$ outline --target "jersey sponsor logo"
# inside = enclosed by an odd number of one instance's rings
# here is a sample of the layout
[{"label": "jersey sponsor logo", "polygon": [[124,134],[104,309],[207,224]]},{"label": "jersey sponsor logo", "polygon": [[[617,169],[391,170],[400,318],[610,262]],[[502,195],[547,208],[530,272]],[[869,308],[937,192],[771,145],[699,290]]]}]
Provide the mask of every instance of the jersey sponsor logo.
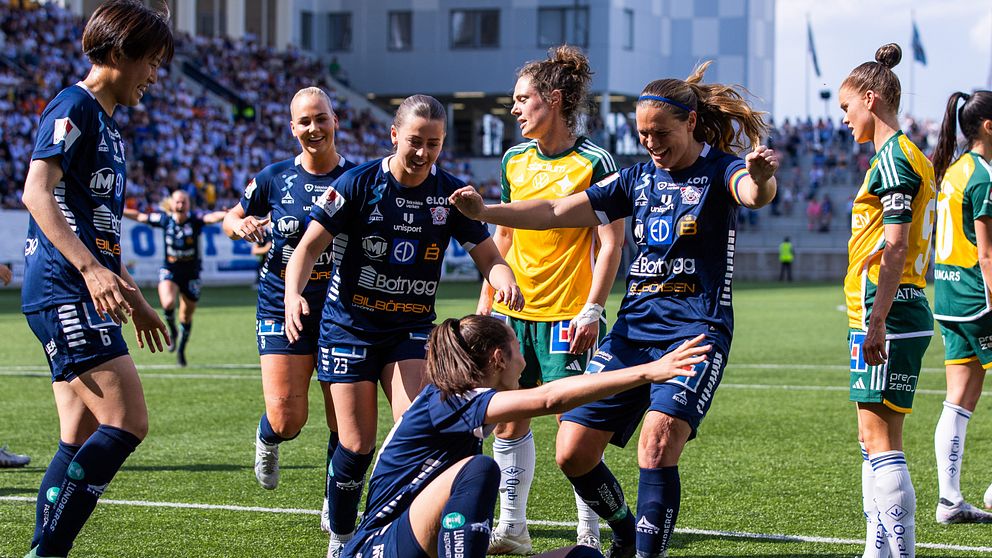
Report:
[{"label": "jersey sponsor logo", "polygon": [[388,244],[386,240],[379,236],[371,236],[363,239],[362,246],[364,253],[367,258],[372,260],[381,261],[382,257],[388,252]]},{"label": "jersey sponsor logo", "polygon": [[961,272],[957,270],[935,269],[934,273],[935,279],[948,281],[957,282],[961,280]]},{"label": "jersey sponsor logo", "polygon": [[[674,199],[672,194],[665,194],[660,196],[658,204],[651,207],[650,209],[650,213],[667,213],[674,208]],[[642,191],[642,196],[645,196]]]},{"label": "jersey sponsor logo", "polygon": [[300,222],[298,218],[294,216],[287,215],[279,218],[276,224],[276,229],[283,237],[290,238],[298,236],[300,229]]},{"label": "jersey sponsor logo", "polygon": [[982,350],[992,350],[992,335],[988,336],[982,336],[978,337],[978,342]]},{"label": "jersey sponsor logo", "polygon": [[[690,205],[697,205],[700,201],[703,193],[702,189],[689,185],[681,188],[681,200],[683,204]],[[707,178],[705,177],[693,177],[696,178]]]},{"label": "jersey sponsor logo", "polygon": [[430,211],[432,217],[432,221],[434,225],[442,225],[446,224],[447,218],[449,214],[449,209],[445,207],[434,207],[430,209]]},{"label": "jersey sponsor logo", "polygon": [[664,294],[695,294],[697,290],[698,285],[694,283],[682,281],[670,281],[660,282],[656,280],[648,280],[644,281],[635,281],[631,282],[628,288],[628,294],[633,295],[659,293]]},{"label": "jersey sponsor logo", "polygon": [[567,166],[563,164],[556,164],[549,162],[533,161],[528,164],[527,170],[533,172],[543,171],[545,172],[562,173],[567,172]]},{"label": "jersey sponsor logo", "polygon": [[672,245],[674,238],[671,216],[660,216],[650,218],[647,223],[648,245],[655,246]]},{"label": "jersey sponsor logo", "polygon": [[850,333],[849,345],[850,355],[850,372],[867,372],[868,366],[863,357],[862,347],[865,337],[865,333],[859,332]]},{"label": "jersey sponsor logo", "polygon": [[50,340],[45,346],[46,352],[50,358],[54,357],[57,353],[57,347],[56,343],[54,339],[50,339]]},{"label": "jersey sponsor logo", "polygon": [[419,233],[423,230],[421,226],[414,226],[403,224],[393,225],[393,230],[398,232],[409,233]]},{"label": "jersey sponsor logo", "polygon": [[55,119],[52,145],[63,143],[63,152],[67,151],[81,135],[81,131],[69,117]]},{"label": "jersey sponsor logo", "polygon": [[428,205],[446,206],[450,205],[448,199],[442,196],[427,196],[425,200]]},{"label": "jersey sponsor logo", "polygon": [[361,268],[358,285],[364,288],[390,294],[405,295],[426,295],[431,296],[435,294],[438,281],[434,280],[410,279],[402,277],[392,277],[379,273],[371,266],[365,266]]},{"label": "jersey sponsor logo", "polygon": [[357,309],[369,311],[399,312],[413,314],[424,314],[431,313],[433,309],[431,304],[416,303],[386,299],[376,299],[355,293],[352,297],[352,303]]},{"label": "jersey sponsor logo", "polygon": [[109,147],[107,143],[105,134],[101,134],[101,138],[98,147],[98,152],[109,152]]},{"label": "jersey sponsor logo", "polygon": [[101,232],[113,234],[118,237],[120,233],[120,220],[110,209],[103,205],[98,205],[93,212],[93,223],[96,230]]},{"label": "jersey sponsor logo", "polygon": [[410,200],[403,198],[396,198],[395,201],[397,207],[400,208],[404,208],[404,207],[415,210],[415,209],[419,209],[423,206],[423,202],[416,200]]},{"label": "jersey sponsor logo", "polygon": [[695,215],[687,214],[680,218],[677,223],[677,232],[678,236],[692,236],[697,234],[697,219]]},{"label": "jersey sponsor logo", "polygon": [[852,229],[856,231],[864,228],[868,226],[870,219],[868,215],[863,213],[853,213],[852,216]]},{"label": "jersey sponsor logo", "polygon": [[[305,183],[304,186],[305,191],[309,193],[313,192],[318,186],[314,184],[310,183]],[[322,188],[317,191],[322,192],[323,192],[326,188]]]},{"label": "jersey sponsor logo", "polygon": [[698,390],[698,387],[709,366],[710,362],[708,359],[696,364],[692,368],[695,373],[693,377],[685,376],[678,376],[665,382],[669,384],[680,385],[686,389],[682,391],[683,397],[688,390],[695,394]]},{"label": "jersey sponsor logo", "polygon": [[297,174],[287,174],[282,177],[284,181],[285,186],[280,191],[287,192],[293,187],[293,183],[298,176]]},{"label": "jersey sponsor logo", "polygon": [[39,240],[36,238],[27,238],[25,242],[24,255],[27,257],[32,255],[36,252],[39,245]]},{"label": "jersey sponsor logo", "polygon": [[116,195],[120,195],[123,191],[124,176],[117,174],[112,168],[106,167],[92,173],[89,187],[95,196],[108,197],[114,192],[116,187]]},{"label": "jersey sponsor logo", "polygon": [[441,251],[440,246],[436,243],[431,243],[425,250],[424,257],[424,261],[436,261],[440,259],[441,255]]},{"label": "jersey sponsor logo", "polygon": [[384,182],[379,184],[375,184],[372,188],[373,192],[373,197],[368,201],[367,205],[375,205],[382,200],[386,185]]},{"label": "jersey sponsor logo", "polygon": [[411,263],[415,260],[418,249],[419,241],[402,239],[393,239],[392,248],[390,255],[390,263],[397,264],[407,264]]},{"label": "jersey sponsor logo", "polygon": [[332,187],[329,187],[318,199],[315,205],[319,207],[329,216],[333,216],[345,203],[345,198]]},{"label": "jersey sponsor logo", "polygon": [[257,185],[256,180],[253,178],[246,187],[244,191],[244,195],[246,199],[250,199],[256,189]]},{"label": "jersey sponsor logo", "polygon": [[405,212],[404,211],[402,219],[405,223],[409,224],[413,224],[415,217],[413,213]]},{"label": "jersey sponsor logo", "polygon": [[291,193],[287,191],[283,197],[281,199],[281,203],[284,205],[290,205],[295,204],[295,200],[291,194]]},{"label": "jersey sponsor logo", "polygon": [[652,535],[657,535],[660,531],[660,529],[649,521],[646,516],[642,516],[636,525],[636,531]]},{"label": "jersey sponsor logo", "polygon": [[906,193],[900,192],[890,192],[885,194],[880,198],[882,203],[883,213],[885,216],[898,215],[911,211],[912,196]]},{"label": "jersey sponsor logo", "polygon": [[636,243],[643,245],[645,240],[644,227],[644,223],[640,219],[636,219],[633,228],[633,235]]},{"label": "jersey sponsor logo", "polygon": [[378,206],[375,206],[373,210],[370,214],[368,219],[368,223],[378,222],[383,220],[383,217],[380,211]]},{"label": "jersey sponsor logo", "polygon": [[648,203],[648,198],[643,188],[638,196],[635,200],[634,205],[638,207],[646,206]]},{"label": "jersey sponsor logo", "polygon": [[672,396],[672,400],[681,405],[685,407],[688,403],[687,394],[687,390],[683,390],[677,393]]},{"label": "jersey sponsor logo", "polygon": [[914,287],[902,287],[897,290],[894,300],[901,301],[910,301],[925,298],[925,293],[922,289]]},{"label": "jersey sponsor logo", "polygon": [[615,181],[619,178],[619,173],[613,173],[595,184],[596,187],[605,187]]},{"label": "jersey sponsor logo", "polygon": [[696,262],[695,258],[673,258],[669,260],[652,258],[649,254],[638,254],[637,257],[630,266],[630,274],[639,277],[666,277],[670,275],[679,275],[681,274],[692,275],[696,273]]},{"label": "jersey sponsor logo", "polygon": [[551,327],[551,331],[549,347],[549,353],[554,354],[565,354],[569,352],[571,339],[570,336],[570,320],[564,320],[560,321],[552,322]]}]

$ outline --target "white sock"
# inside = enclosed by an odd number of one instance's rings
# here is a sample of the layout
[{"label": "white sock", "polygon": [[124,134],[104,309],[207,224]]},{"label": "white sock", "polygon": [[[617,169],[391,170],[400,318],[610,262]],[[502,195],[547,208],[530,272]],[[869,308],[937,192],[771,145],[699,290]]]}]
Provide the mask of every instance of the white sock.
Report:
[{"label": "white sock", "polygon": [[945,499],[953,504],[959,504],[964,500],[960,490],[960,476],[965,445],[966,430],[972,413],[961,407],[944,401],[943,409],[937,424],[934,439],[940,499]]},{"label": "white sock", "polygon": [[907,467],[904,453],[900,451],[889,451],[871,455],[870,459],[875,475],[875,498],[882,522],[887,532],[890,554],[893,558],[915,558],[915,520],[916,500],[915,493]]},{"label": "white sock", "polygon": [[576,530],[578,534],[585,532],[590,532],[599,539],[600,537],[599,515],[575,492],[573,488],[577,510],[578,524]]},{"label": "white sock", "polygon": [[500,499],[500,511],[498,528],[512,535],[519,535],[526,527],[526,513],[529,491],[533,481],[536,462],[536,451],[532,432],[528,431],[525,435],[519,438],[508,440],[496,438],[493,445],[494,459],[501,472],[499,489]]},{"label": "white sock", "polygon": [[865,547],[862,558],[889,558],[889,550],[884,528],[881,522],[875,500],[875,476],[867,452],[863,443],[859,443],[862,454],[862,481],[863,511],[866,522],[866,532]]}]

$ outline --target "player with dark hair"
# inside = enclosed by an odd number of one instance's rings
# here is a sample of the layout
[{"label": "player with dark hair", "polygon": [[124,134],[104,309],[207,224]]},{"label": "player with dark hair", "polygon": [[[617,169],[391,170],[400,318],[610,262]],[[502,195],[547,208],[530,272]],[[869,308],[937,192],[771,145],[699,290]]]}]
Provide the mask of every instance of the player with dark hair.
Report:
[{"label": "player with dark hair", "polygon": [[121,261],[120,230],[126,180],[124,145],[113,114],[117,105],[136,106],[157,77],[160,64],[173,58],[173,38],[167,15],[155,11],[136,0],[109,0],[96,8],[83,30],[82,47],[92,66],[84,80],[61,91],[43,111],[22,198],[31,215],[26,243],[22,311],[48,357],[60,427],[59,447],[43,476],[37,499],[35,530],[29,556],[65,556],[103,493],[127,457],[135,450],[147,433],[148,417],[141,383],[122,334],[121,323],[133,321],[139,347],[147,345],[154,353],[170,342],[165,326],[143,297]]}]

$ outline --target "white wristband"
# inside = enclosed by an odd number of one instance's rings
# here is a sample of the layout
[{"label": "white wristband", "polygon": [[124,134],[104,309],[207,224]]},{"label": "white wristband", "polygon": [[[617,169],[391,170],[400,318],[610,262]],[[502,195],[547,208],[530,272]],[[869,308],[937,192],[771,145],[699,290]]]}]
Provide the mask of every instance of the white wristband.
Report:
[{"label": "white wristband", "polygon": [[572,320],[572,325],[579,327],[594,323],[598,323],[601,319],[604,311],[604,307],[596,303],[586,303],[582,310]]}]

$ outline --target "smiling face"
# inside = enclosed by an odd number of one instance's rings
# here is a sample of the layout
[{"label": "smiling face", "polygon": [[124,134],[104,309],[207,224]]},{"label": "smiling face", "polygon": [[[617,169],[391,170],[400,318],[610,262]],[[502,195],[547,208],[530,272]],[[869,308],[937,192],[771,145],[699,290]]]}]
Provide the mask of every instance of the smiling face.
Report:
[{"label": "smiling face", "polygon": [[291,104],[292,132],[299,142],[304,152],[316,157],[325,157],[335,153],[335,131],[338,125],[338,120],[326,99],[318,95],[303,94],[296,97]]},{"label": "smiling face", "polygon": [[871,90],[861,93],[849,86],[842,86],[838,94],[840,107],[845,113],[843,121],[851,130],[854,140],[859,143],[865,143],[873,140],[874,134],[874,119],[871,109],[877,99]]},{"label": "smiling face", "polygon": [[113,67],[115,72],[113,89],[117,104],[134,107],[139,104],[144,94],[150,85],[157,82],[158,70],[163,56],[161,53],[138,59],[132,59],[120,54],[116,63]]},{"label": "smiling face", "polygon": [[190,209],[190,199],[187,193],[181,190],[175,190],[170,197],[170,201],[173,214],[180,217],[184,217],[188,216]]},{"label": "smiling face", "polygon": [[393,159],[393,164],[397,164],[402,175],[397,177],[401,183],[411,186],[419,185],[426,179],[430,171],[431,166],[435,163],[441,152],[445,135],[445,121],[436,119],[432,120],[419,116],[410,116],[403,121],[398,129],[395,125],[391,127],[391,140],[396,150],[396,155]]},{"label": "smiling face", "polygon": [[522,136],[529,139],[540,139],[546,135],[553,124],[557,108],[550,102],[546,101],[532,84],[531,76],[524,75],[517,79],[513,94],[514,102],[510,113],[516,117]]},{"label": "smiling face", "polygon": [[687,167],[695,161],[698,145],[693,136],[696,120],[696,112],[690,112],[686,121],[680,121],[667,110],[652,103],[642,102],[636,106],[636,123],[640,142],[647,150],[656,167],[668,169],[679,169]]}]

